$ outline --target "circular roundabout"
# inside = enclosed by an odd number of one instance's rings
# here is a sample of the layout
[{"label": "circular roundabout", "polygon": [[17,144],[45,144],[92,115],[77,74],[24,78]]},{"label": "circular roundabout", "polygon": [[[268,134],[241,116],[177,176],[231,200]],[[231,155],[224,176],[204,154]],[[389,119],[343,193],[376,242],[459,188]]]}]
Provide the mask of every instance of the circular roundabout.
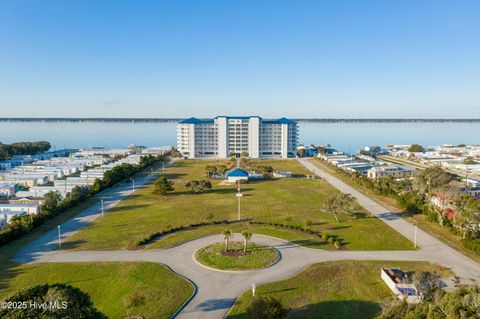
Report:
[{"label": "circular roundabout", "polygon": [[280,252],[276,249],[272,247],[251,242],[246,245],[242,242],[229,242],[228,246],[224,243],[215,243],[204,247],[198,250],[194,255],[196,261],[200,264],[209,268],[226,271],[240,271],[257,270],[271,266],[277,263],[280,259]]}]

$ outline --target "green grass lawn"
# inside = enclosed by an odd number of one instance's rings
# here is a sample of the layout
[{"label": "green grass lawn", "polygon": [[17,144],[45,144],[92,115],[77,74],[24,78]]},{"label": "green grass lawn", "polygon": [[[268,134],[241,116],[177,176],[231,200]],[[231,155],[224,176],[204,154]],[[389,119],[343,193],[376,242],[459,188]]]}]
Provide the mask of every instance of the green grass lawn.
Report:
[{"label": "green grass lawn", "polygon": [[77,287],[90,295],[95,307],[105,314],[110,318],[122,318],[126,316],[125,299],[134,293],[145,296],[145,304],[132,309],[130,315],[141,315],[147,318],[169,318],[190,296],[194,292],[191,284],[179,276],[175,275],[165,267],[159,264],[151,263],[105,263],[44,263],[19,266],[9,271],[0,281],[0,300],[17,290],[34,284],[62,282]]},{"label": "green grass lawn", "polygon": [[[166,196],[152,194],[152,184],[145,186],[133,196],[123,201],[108,213],[67,240],[63,246],[67,249],[85,250],[90,249],[122,249],[135,247],[134,243],[152,233],[183,225],[200,222],[207,222],[215,220],[236,219],[237,213],[236,185],[227,185],[217,180],[212,180],[213,191],[201,194],[193,194],[184,186],[189,180],[205,179],[205,168],[207,164],[224,163],[223,161],[181,160],[167,170],[167,177],[174,180],[175,191]],[[336,223],[332,215],[321,211],[323,200],[339,192],[326,182],[321,180],[306,179],[305,175],[310,173],[294,160],[261,161],[262,164],[271,164],[275,169],[292,171],[294,178],[258,181],[242,185],[242,219],[297,225],[304,225],[307,219],[312,221],[311,230],[325,231],[342,239],[347,249],[358,250],[378,250],[413,249],[413,244],[376,218],[371,218],[358,204],[356,208],[357,218],[342,215],[340,223]],[[207,226],[170,235],[149,246],[151,248],[173,246],[190,239],[221,232],[225,227],[213,227]],[[305,233],[276,229],[266,226],[252,226],[253,232],[281,237],[290,240],[322,246],[321,241]],[[231,226],[239,229],[245,226]]]},{"label": "green grass lawn", "polygon": [[[198,262],[209,267],[224,270],[236,270],[259,269],[271,265],[277,261],[279,257],[279,254],[277,250],[271,247],[259,246],[254,243],[249,243],[247,246],[247,253],[243,255],[244,248],[244,244],[240,242],[230,242],[228,252],[225,252],[225,243],[217,243],[203,248],[198,251],[195,256]],[[238,255],[228,255],[228,253],[241,253]]]},{"label": "green grass lawn", "polygon": [[[380,277],[380,268],[385,267],[397,267],[407,272],[414,271],[438,270],[443,276],[448,276],[452,273],[445,268],[425,262],[396,262],[374,261],[337,261],[314,264],[290,279],[258,286],[256,290],[256,296],[269,296],[279,299],[284,306],[291,309],[287,318],[330,318],[334,319],[349,318],[373,318],[381,313],[381,303],[392,299],[393,294]],[[227,317],[231,319],[247,319],[246,310],[252,299],[251,291],[247,291],[239,298]]]},{"label": "green grass lawn", "polygon": [[318,159],[311,159],[311,162],[319,168],[336,177],[366,195],[393,212],[399,213],[408,221],[415,224],[422,229],[456,250],[480,263],[480,255],[474,251],[465,248],[461,240],[461,237],[454,234],[447,228],[441,226],[436,223],[433,223],[426,220],[425,215],[419,214],[411,215],[409,216],[401,213],[403,210],[394,198],[384,195],[380,195],[376,194],[371,190],[363,186],[354,183],[351,179],[344,175],[339,174],[323,161]]},{"label": "green grass lawn", "polygon": [[[120,318],[126,315],[123,299],[138,288],[146,293],[147,304],[134,310],[133,314],[143,314],[151,318],[169,318],[184,301],[189,297],[193,290],[190,284],[184,279],[176,275],[160,264],[140,263],[46,263],[31,265],[22,265],[11,260],[18,249],[41,236],[58,225],[68,220],[95,203],[99,199],[91,197],[84,202],[49,220],[26,235],[6,245],[0,247],[0,299],[25,286],[40,283],[64,282],[77,287],[89,293],[96,307],[112,318]],[[170,287],[177,293],[165,294],[161,287]],[[158,300],[163,309],[155,308]],[[151,171],[147,168],[148,172],[140,172],[139,176],[146,174]],[[158,163],[155,168],[160,167]]]}]

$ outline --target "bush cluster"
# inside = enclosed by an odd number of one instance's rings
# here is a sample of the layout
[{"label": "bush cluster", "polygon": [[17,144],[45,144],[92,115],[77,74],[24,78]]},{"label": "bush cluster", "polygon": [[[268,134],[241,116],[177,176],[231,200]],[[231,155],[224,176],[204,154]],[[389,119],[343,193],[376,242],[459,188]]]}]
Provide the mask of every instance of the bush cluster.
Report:
[{"label": "bush cluster", "polygon": [[134,241],[131,248],[134,248],[140,246],[145,245],[153,241],[165,236],[179,231],[188,230],[202,226],[207,226],[225,224],[230,224],[240,222],[236,220],[219,220],[217,221],[206,222],[194,223],[170,228],[160,231],[153,232],[149,234],[145,237]]},{"label": "bush cluster", "polygon": [[[330,235],[324,232],[316,231],[309,229],[307,229],[299,225],[290,225],[272,222],[253,221],[249,221],[250,224],[265,225],[286,228],[307,233],[318,236],[321,239],[328,242],[328,243],[333,244],[338,250],[341,246],[341,240],[334,235]],[[338,248],[334,245],[335,240],[337,243],[338,241]]]}]

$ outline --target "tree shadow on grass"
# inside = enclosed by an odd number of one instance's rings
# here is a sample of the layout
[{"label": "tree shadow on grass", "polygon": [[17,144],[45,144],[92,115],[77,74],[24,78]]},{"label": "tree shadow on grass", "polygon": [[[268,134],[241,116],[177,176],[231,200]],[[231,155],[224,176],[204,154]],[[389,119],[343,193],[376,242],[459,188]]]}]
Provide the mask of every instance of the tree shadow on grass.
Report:
[{"label": "tree shadow on grass", "polygon": [[343,301],[328,301],[307,305],[303,307],[290,310],[287,318],[306,319],[315,318],[329,319],[327,318],[336,319],[348,318],[363,319],[361,318],[369,319],[378,316],[381,312],[381,306],[375,302],[359,300],[347,300]]},{"label": "tree shadow on grass", "polygon": [[[214,189],[207,191],[203,193],[194,193],[193,194],[191,190],[188,190],[176,191],[168,194],[167,196],[171,196],[188,195],[200,196],[203,194],[213,194],[211,193],[218,194],[232,194],[237,193],[237,189],[235,188],[217,188],[219,189]],[[254,190],[251,188],[243,188],[241,189],[242,193],[248,192]],[[243,194],[243,196],[250,196],[247,194]]]},{"label": "tree shadow on grass", "polygon": [[[377,303],[369,301],[353,300],[346,300],[344,301],[328,301],[306,305],[302,307],[290,309],[287,316],[287,319],[316,319],[320,318],[325,319],[369,319],[378,316],[381,312],[381,306]],[[249,319],[249,316],[245,313],[236,314],[228,316],[229,319]],[[289,306],[284,304],[284,308]]]},{"label": "tree shadow on grass", "polygon": [[168,179],[177,179],[183,176],[184,176],[188,175],[184,173],[167,173],[163,175]]},{"label": "tree shadow on grass", "polygon": [[310,225],[314,225],[318,226],[327,224],[327,222],[314,222]]},{"label": "tree shadow on grass", "polygon": [[297,245],[306,247],[315,246],[324,246],[328,243],[325,241],[320,241],[322,240],[316,241],[307,239],[304,239],[300,240],[296,240],[290,241],[293,243]]},{"label": "tree shadow on grass", "polygon": [[108,210],[109,213],[113,212],[126,211],[138,209],[149,207],[149,205],[141,204],[135,204],[137,205],[133,205],[115,206]]},{"label": "tree shadow on grass", "polygon": [[72,241],[65,241],[62,245],[62,250],[74,249],[75,248],[82,244],[86,243],[86,241],[84,240],[76,240]]},{"label": "tree shadow on grass", "polygon": [[353,227],[350,225],[339,225],[341,226],[337,226],[327,227],[326,230],[337,230],[349,228]]},{"label": "tree shadow on grass", "polygon": [[351,215],[353,215],[354,219],[359,219],[366,218],[367,216],[367,214],[362,212],[355,212]]},{"label": "tree shadow on grass", "polygon": [[[9,283],[11,281],[16,277],[24,273],[26,271],[22,268],[15,267],[15,264],[12,263],[12,266],[2,270],[0,270],[0,291],[2,291],[10,286]],[[1,301],[5,298],[0,298]]]},{"label": "tree shadow on grass", "polygon": [[300,178],[304,178],[307,176],[303,174],[292,174],[291,178],[298,178],[296,179]]}]

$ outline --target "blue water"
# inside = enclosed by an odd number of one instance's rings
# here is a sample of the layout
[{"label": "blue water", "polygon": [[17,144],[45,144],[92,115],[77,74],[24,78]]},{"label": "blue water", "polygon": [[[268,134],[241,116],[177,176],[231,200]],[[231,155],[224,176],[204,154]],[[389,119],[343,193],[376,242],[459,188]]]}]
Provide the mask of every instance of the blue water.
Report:
[{"label": "blue water", "polygon": [[[299,123],[300,143],[309,144],[331,144],[338,149],[348,152],[367,145],[408,144],[417,143],[425,146],[445,144],[480,144],[480,123]],[[80,122],[0,122],[0,142],[7,143],[22,141],[47,140],[57,148],[72,148],[93,147],[118,148],[125,147],[131,144],[150,146],[176,145],[176,123],[114,123]]]}]

